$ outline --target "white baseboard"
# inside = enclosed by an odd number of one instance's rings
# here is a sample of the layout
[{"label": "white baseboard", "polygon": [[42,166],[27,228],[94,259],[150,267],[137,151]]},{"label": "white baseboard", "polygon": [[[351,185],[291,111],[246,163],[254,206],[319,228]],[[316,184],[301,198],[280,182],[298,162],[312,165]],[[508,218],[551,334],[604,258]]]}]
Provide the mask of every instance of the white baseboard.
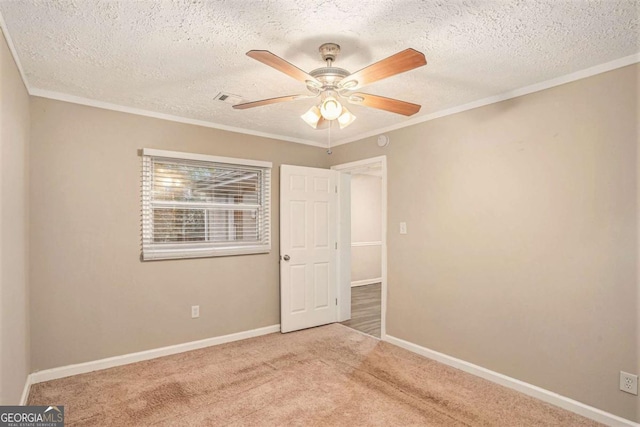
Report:
[{"label": "white baseboard", "polygon": [[77,364],[71,365],[35,372],[29,375],[22,398],[25,403],[28,396],[28,390],[32,384],[66,377],[133,363],[217,345],[273,333],[281,331],[279,324],[232,334],[179,344],[160,348],[118,356]]},{"label": "white baseboard", "polygon": [[634,422],[558,394],[536,386],[465,361],[418,345],[392,336],[387,334],[383,339],[388,342],[428,358],[453,367],[530,396],[604,424],[611,426],[640,427],[640,424]]},{"label": "white baseboard", "polygon": [[382,241],[365,241],[361,242],[353,242],[351,243],[351,247],[355,247],[374,246],[382,246]]},{"label": "white baseboard", "polygon": [[354,281],[351,282],[351,287],[354,287],[363,286],[376,283],[381,283],[383,278],[379,277],[381,278],[366,279],[362,280]]},{"label": "white baseboard", "polygon": [[[640,427],[640,424],[590,406],[528,383],[507,376],[473,364],[386,334],[382,339],[390,343],[439,362],[472,374],[562,408],[610,426]],[[273,333],[280,331],[280,325],[273,325],[267,327],[165,347],[77,364],[34,372],[27,377],[21,398],[20,405],[26,405],[31,385],[37,383],[95,371],[189,351]]]}]

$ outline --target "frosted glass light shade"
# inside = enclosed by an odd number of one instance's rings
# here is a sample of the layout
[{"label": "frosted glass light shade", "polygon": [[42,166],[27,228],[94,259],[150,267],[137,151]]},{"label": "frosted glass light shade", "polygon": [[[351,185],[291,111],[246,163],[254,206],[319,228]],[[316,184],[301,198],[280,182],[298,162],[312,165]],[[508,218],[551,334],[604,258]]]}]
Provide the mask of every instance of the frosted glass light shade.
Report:
[{"label": "frosted glass light shade", "polygon": [[333,97],[327,97],[323,102],[320,107],[320,111],[323,117],[327,120],[334,120],[338,118],[341,114],[343,109],[342,105]]},{"label": "frosted glass light shade", "polygon": [[342,113],[337,119],[341,130],[342,129],[343,129],[350,125],[356,118],[356,116],[354,115],[348,110],[344,107],[342,109]]},{"label": "frosted glass light shade", "polygon": [[312,106],[307,112],[300,116],[302,119],[304,121],[310,126],[315,129],[317,126],[319,121],[322,116],[320,111],[318,107],[316,106]]},{"label": "frosted glass light shade", "polygon": [[334,100],[340,108],[340,114],[333,119],[327,118],[322,112],[323,104],[317,106],[313,106],[306,112],[300,116],[302,120],[314,129],[320,129],[327,128],[329,125],[331,120],[337,120],[341,130],[350,125],[357,117],[344,107],[339,102]]}]

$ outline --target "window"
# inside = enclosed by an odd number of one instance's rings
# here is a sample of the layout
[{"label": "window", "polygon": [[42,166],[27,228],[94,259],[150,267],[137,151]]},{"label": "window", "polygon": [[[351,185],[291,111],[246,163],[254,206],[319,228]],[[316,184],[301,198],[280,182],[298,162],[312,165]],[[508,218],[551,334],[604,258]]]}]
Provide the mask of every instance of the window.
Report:
[{"label": "window", "polygon": [[143,164],[142,185],[142,259],[147,260],[202,257],[263,253],[270,252],[270,186],[271,162],[265,162],[147,149],[142,150]]}]

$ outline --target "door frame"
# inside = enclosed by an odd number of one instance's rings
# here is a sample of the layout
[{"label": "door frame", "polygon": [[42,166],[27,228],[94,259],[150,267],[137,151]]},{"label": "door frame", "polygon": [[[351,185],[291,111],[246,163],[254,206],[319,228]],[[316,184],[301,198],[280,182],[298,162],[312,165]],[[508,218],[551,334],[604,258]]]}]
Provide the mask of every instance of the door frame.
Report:
[{"label": "door frame", "polygon": [[345,173],[354,172],[367,166],[380,164],[382,176],[381,189],[381,242],[381,260],[382,264],[381,269],[382,280],[381,289],[381,340],[386,340],[386,323],[387,301],[387,289],[388,285],[387,280],[387,214],[387,159],[385,155],[375,157],[346,163],[332,166],[331,169]]}]

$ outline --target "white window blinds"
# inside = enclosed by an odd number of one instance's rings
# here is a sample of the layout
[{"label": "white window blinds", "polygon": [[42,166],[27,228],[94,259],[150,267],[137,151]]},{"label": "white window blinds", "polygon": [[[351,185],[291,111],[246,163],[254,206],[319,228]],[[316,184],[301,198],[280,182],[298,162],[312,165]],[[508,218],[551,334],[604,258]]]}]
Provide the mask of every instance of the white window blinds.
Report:
[{"label": "white window blinds", "polygon": [[270,221],[271,163],[156,150],[143,149],[142,188],[142,252],[144,260],[203,257],[263,253],[270,251]]}]

